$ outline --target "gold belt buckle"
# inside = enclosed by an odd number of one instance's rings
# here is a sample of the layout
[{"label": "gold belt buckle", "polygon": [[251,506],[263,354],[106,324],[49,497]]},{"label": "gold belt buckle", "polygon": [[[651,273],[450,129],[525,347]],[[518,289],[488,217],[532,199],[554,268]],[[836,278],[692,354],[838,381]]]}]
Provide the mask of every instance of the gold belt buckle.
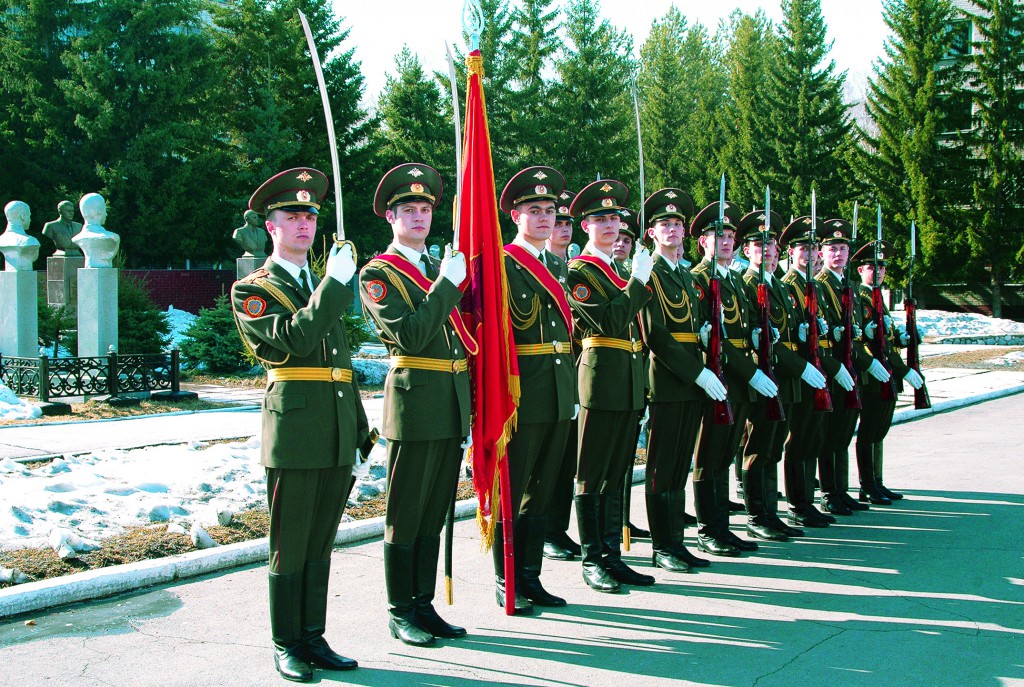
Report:
[{"label": "gold belt buckle", "polygon": [[459,372],[458,364],[458,360],[452,360],[451,370],[453,374],[458,374]]},{"label": "gold belt buckle", "polygon": [[631,347],[633,352],[639,352],[642,348],[642,343],[638,341],[631,341]]},{"label": "gold belt buckle", "polygon": [[556,353],[562,353],[563,351],[563,345],[561,341],[555,341],[553,344],[553,351]]},{"label": "gold belt buckle", "polygon": [[331,378],[332,382],[343,382],[343,370],[340,368],[331,368]]}]

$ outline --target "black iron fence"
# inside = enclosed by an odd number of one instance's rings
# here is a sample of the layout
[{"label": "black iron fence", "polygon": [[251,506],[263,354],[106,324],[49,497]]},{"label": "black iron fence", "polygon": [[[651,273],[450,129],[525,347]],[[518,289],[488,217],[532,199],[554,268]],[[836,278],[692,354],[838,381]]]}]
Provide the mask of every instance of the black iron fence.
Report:
[{"label": "black iron fence", "polygon": [[137,392],[168,391],[177,396],[180,391],[180,375],[179,352],[176,348],[169,353],[153,354],[110,354],[106,356],[86,357],[51,358],[45,355],[33,358],[0,356],[0,380],[17,395],[36,397],[42,404],[58,398],[105,395],[115,397],[121,394]]}]

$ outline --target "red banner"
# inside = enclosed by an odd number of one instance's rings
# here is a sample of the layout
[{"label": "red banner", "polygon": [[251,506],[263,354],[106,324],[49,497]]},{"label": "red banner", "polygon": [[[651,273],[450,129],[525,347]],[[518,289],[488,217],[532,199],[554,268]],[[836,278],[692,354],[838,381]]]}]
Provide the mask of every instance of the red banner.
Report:
[{"label": "red banner", "polygon": [[[482,86],[483,66],[480,51],[473,51],[467,58],[468,76],[462,170],[462,195],[458,249],[468,257],[469,284],[461,305],[463,317],[478,346],[478,353],[470,358],[470,371],[473,388],[473,448],[472,461],[474,486],[479,500],[478,519],[487,547],[493,542],[495,517],[498,513],[499,477],[503,467],[507,472],[507,445],[515,428],[519,389],[518,367],[506,293],[506,283],[487,118]],[[502,494],[508,501],[503,507],[510,507],[510,495]]]}]

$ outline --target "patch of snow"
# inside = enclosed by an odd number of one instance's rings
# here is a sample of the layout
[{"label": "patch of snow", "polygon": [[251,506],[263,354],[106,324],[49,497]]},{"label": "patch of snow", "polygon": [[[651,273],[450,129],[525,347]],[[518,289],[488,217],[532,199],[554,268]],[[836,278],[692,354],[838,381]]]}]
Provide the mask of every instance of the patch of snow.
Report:
[{"label": "patch of snow", "polygon": [[[976,336],[1000,334],[1024,334],[1024,323],[1011,320],[989,317],[981,314],[952,312],[936,310],[917,310],[917,326],[923,337],[954,336]],[[892,311],[892,315],[897,324],[905,327],[905,311]]]},{"label": "patch of snow", "polygon": [[0,420],[18,420],[33,419],[42,417],[42,412],[40,408],[32,403],[21,399],[9,388],[0,382]]},{"label": "patch of snow", "polygon": [[1013,351],[1006,354],[986,361],[986,364],[998,366],[1012,366],[1024,364],[1024,351]]},{"label": "patch of snow", "polygon": [[185,337],[185,333],[198,317],[198,316],[183,310],[175,309],[172,304],[168,309],[165,315],[170,330],[169,335],[169,341],[167,349],[179,348],[182,341]]}]

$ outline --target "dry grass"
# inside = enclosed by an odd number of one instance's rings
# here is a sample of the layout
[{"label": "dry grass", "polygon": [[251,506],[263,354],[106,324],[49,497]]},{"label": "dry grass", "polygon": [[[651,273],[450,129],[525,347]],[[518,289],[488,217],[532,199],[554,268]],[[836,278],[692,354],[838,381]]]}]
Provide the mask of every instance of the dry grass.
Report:
[{"label": "dry grass", "polygon": [[922,367],[926,369],[931,368],[961,368],[994,370],[1018,372],[1024,371],[1024,362],[1011,365],[997,365],[990,363],[993,359],[998,358],[1013,352],[1024,351],[1024,347],[1001,347],[997,349],[981,349],[931,356],[922,360]]},{"label": "dry grass", "polygon": [[143,400],[137,406],[120,407],[111,406],[103,402],[91,401],[71,404],[71,415],[49,416],[28,420],[0,420],[0,426],[72,422],[87,420],[118,418],[186,411],[198,411],[224,407],[232,404],[216,403],[199,399],[190,401],[166,402]]}]

